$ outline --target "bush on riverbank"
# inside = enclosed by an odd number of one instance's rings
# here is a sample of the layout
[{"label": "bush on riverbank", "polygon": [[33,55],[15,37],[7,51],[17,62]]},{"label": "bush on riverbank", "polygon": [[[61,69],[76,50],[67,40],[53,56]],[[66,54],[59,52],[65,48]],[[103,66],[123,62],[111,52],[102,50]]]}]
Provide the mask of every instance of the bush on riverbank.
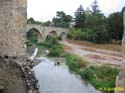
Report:
[{"label": "bush on riverbank", "polygon": [[63,47],[59,44],[57,36],[49,36],[47,40],[46,41],[42,43],[44,47],[45,45],[46,49],[47,47],[49,51],[50,51],[48,55],[46,56],[53,57],[58,57],[63,56],[64,51]]},{"label": "bush on riverbank", "polygon": [[65,63],[68,65],[69,69],[75,72],[79,73],[81,71],[78,71],[82,68],[84,68],[88,66],[88,62],[84,61],[79,57],[75,55],[67,54],[65,56],[67,62]]},{"label": "bush on riverbank", "polygon": [[48,36],[47,40],[42,43],[38,44],[38,46],[44,47],[44,48],[49,50],[49,52],[47,56],[52,57],[58,57],[63,56],[64,52],[64,50],[62,46],[58,43],[58,40],[56,36]]},{"label": "bush on riverbank", "polygon": [[[86,80],[86,81],[91,83],[94,87],[98,89],[103,88],[101,89],[106,88],[113,88],[115,87],[115,83],[116,77],[117,76],[119,71],[118,70],[118,69],[110,67],[109,65],[103,65],[99,67],[88,66],[88,63],[86,61],[82,61],[80,58],[75,56],[76,55],[67,54],[66,57],[67,62],[65,63],[68,65],[69,69],[75,72],[81,76],[82,78],[82,79]],[[113,93],[113,91],[109,91],[108,93]],[[102,91],[104,91],[103,89]]]},{"label": "bush on riverbank", "polygon": [[[95,67],[97,68],[93,67],[89,67],[84,69],[80,71],[80,74],[83,79],[85,79],[91,83],[94,87],[98,89],[103,88],[114,88],[115,86],[116,76],[117,76],[119,71],[118,70],[118,69],[110,67],[111,66],[104,65],[100,67]],[[113,93],[113,91],[110,91],[110,93]]]}]

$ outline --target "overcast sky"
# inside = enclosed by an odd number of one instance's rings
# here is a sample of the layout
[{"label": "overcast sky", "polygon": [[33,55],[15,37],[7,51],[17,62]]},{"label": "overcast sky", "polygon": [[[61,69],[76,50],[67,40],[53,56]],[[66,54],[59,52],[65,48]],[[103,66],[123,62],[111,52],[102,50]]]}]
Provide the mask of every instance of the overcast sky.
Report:
[{"label": "overcast sky", "polygon": [[[84,9],[88,8],[86,7],[90,7],[90,6],[94,0],[28,0],[28,6],[27,10],[28,14],[28,18],[31,17],[32,17],[36,20],[43,21],[51,20],[52,18],[56,16],[56,11],[63,11],[67,14],[69,14],[73,16],[74,16],[74,13],[79,6],[82,5],[83,5]],[[113,12],[121,11],[122,8],[125,4],[125,0],[97,0],[98,2],[99,8],[106,16]]]}]

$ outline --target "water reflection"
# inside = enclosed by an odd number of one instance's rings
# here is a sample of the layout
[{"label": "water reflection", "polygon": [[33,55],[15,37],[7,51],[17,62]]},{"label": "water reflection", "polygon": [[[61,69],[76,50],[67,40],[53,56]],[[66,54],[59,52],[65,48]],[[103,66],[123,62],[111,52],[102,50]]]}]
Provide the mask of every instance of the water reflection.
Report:
[{"label": "water reflection", "polygon": [[70,73],[70,72],[65,64],[58,65],[58,66],[53,62],[51,62],[47,60],[46,62],[43,62],[38,65],[34,68],[37,79],[39,80],[40,90],[41,93],[103,93],[99,91],[94,88],[89,84],[84,83],[79,77],[74,74]]}]

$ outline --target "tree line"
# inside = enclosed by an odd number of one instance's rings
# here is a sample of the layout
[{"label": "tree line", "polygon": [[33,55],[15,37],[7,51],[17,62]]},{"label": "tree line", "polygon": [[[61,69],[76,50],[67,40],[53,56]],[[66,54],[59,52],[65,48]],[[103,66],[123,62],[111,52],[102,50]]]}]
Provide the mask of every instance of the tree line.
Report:
[{"label": "tree line", "polygon": [[117,12],[110,14],[107,18],[102,12],[101,14],[101,10],[99,10],[98,2],[95,0],[91,6],[91,11],[88,7],[85,11],[82,5],[80,5],[80,6],[75,13],[75,25],[73,29],[72,27],[72,29],[68,35],[69,38],[72,39],[79,40],[83,40],[90,41],[96,43],[111,43],[115,42],[117,43],[121,43],[123,32],[123,16],[122,12]]}]

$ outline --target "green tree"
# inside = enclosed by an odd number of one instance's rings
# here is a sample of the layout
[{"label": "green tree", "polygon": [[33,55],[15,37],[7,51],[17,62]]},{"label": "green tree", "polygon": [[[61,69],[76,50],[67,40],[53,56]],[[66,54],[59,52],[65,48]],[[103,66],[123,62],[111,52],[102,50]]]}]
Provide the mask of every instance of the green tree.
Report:
[{"label": "green tree", "polygon": [[72,20],[72,16],[70,15],[65,15],[64,20],[64,27],[69,28],[70,24]]},{"label": "green tree", "polygon": [[55,18],[55,16],[52,20],[53,26],[58,27],[60,27],[60,22],[61,22],[59,18]]},{"label": "green tree", "polygon": [[45,26],[50,26],[51,25],[51,21],[45,21],[47,22],[43,22],[42,25]]},{"label": "green tree", "polygon": [[123,18],[121,13],[119,12],[114,13],[110,14],[108,18],[107,17],[106,26],[108,30],[108,34],[109,33],[111,38],[117,40],[115,41],[120,40],[122,40],[123,30]]},{"label": "green tree", "polygon": [[97,0],[95,0],[91,6],[92,10],[91,12],[94,14],[99,13],[100,12]]},{"label": "green tree", "polygon": [[85,15],[84,10],[82,5],[81,4],[75,13],[75,27],[78,28],[84,28]]},{"label": "green tree", "polygon": [[62,11],[57,11],[56,17],[52,19],[53,24],[55,27],[59,27],[68,28],[70,24],[70,23],[72,20],[72,16],[68,15],[67,15]]},{"label": "green tree", "polygon": [[27,22],[29,24],[35,24],[35,22],[34,17],[33,19],[32,17],[28,19]]},{"label": "green tree", "polygon": [[27,22],[29,24],[43,24],[41,23],[43,22],[37,21],[33,18],[32,17],[28,19]]}]

